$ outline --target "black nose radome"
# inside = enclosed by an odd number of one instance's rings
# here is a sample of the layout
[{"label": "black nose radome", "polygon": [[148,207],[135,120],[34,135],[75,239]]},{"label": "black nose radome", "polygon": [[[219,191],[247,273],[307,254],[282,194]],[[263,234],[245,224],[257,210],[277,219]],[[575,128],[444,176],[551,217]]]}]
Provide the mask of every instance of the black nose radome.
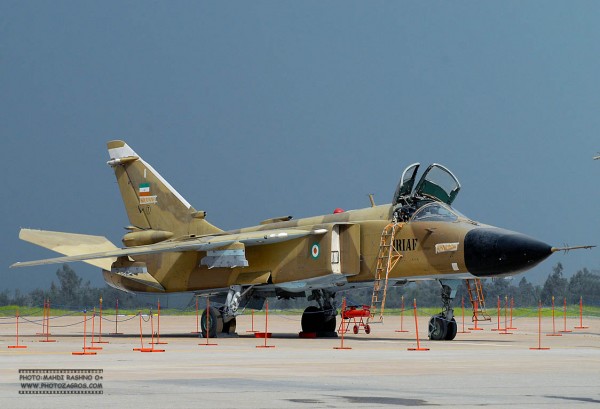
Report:
[{"label": "black nose radome", "polygon": [[465,262],[468,271],[474,275],[481,276],[516,273],[524,271],[533,267],[551,255],[551,246],[547,244],[522,234],[498,228],[477,228],[467,233],[464,244]]}]

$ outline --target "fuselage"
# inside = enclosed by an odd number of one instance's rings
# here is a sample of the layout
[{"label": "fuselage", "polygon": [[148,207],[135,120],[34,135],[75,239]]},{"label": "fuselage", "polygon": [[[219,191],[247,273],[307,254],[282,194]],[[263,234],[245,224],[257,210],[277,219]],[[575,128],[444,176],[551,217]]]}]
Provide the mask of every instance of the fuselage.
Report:
[{"label": "fuselage", "polygon": [[[197,291],[226,288],[233,285],[275,285],[290,291],[305,291],[303,283],[316,282],[326,286],[338,283],[360,283],[373,281],[384,227],[392,221],[394,206],[388,204],[333,214],[265,224],[222,233],[229,234],[291,228],[311,230],[326,230],[325,234],[306,237],[265,246],[247,247],[245,253],[249,265],[245,267],[227,268],[209,268],[200,262],[207,252],[174,252],[136,256],[135,261],[144,262],[150,273],[164,288],[166,292]],[[514,274],[533,267],[551,254],[551,246],[521,234],[474,222],[442,203],[432,202],[418,209],[406,223],[400,223],[393,243],[401,258],[389,274],[390,279],[405,280],[434,279],[460,279]],[[109,284],[132,291],[157,291],[156,289],[105,271],[105,277]],[[173,239],[185,241],[187,237]]]}]

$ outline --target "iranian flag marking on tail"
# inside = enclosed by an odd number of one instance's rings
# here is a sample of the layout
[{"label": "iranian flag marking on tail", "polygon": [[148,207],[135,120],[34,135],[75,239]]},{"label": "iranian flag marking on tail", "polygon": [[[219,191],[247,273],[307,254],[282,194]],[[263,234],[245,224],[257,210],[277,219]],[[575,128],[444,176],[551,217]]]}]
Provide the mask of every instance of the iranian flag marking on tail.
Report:
[{"label": "iranian flag marking on tail", "polygon": [[139,195],[142,196],[150,196],[150,184],[148,183],[142,183],[140,184],[139,185]]}]

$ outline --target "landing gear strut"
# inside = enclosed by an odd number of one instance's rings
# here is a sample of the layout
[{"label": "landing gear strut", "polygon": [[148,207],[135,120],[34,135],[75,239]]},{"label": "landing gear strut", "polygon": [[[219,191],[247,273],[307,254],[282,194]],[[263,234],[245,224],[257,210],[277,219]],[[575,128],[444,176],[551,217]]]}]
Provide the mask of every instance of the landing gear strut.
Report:
[{"label": "landing gear strut", "polygon": [[452,301],[456,294],[456,291],[461,282],[460,280],[439,280],[442,287],[441,296],[442,298],[443,308],[442,312],[431,317],[429,324],[429,329],[428,334],[430,340],[453,340],[457,333],[457,324],[454,318],[454,311],[452,307]]},{"label": "landing gear strut", "polygon": [[313,290],[312,295],[307,298],[310,300],[315,300],[319,306],[310,306],[306,308],[302,315],[301,324],[303,332],[308,333],[326,334],[335,333],[336,329],[336,315],[337,315],[335,299],[335,293],[324,290]]},{"label": "landing gear strut", "polygon": [[234,335],[236,332],[236,320],[237,312],[241,303],[251,295],[252,286],[243,291],[242,286],[234,285],[230,287],[224,306],[211,308],[207,312],[206,308],[202,313],[201,322],[201,327],[202,337],[206,337],[207,330],[210,338],[216,337],[220,334],[227,334]]}]

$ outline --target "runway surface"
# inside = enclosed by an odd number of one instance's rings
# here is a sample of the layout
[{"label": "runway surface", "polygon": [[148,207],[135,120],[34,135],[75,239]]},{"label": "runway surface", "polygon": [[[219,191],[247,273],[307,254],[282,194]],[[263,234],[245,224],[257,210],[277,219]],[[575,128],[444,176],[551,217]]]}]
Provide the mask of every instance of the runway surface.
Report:
[{"label": "runway surface", "polygon": [[[118,325],[124,335],[110,336],[105,333],[114,331],[114,323],[103,321],[103,340],[109,344],[98,344],[97,355],[73,356],[72,351],[81,351],[83,346],[81,317],[51,319],[50,338],[58,342],[42,343],[39,335],[41,318],[30,318],[20,328],[20,344],[27,345],[27,349],[8,349],[15,344],[14,327],[7,325],[0,326],[0,401],[5,408],[73,408],[96,407],[193,408],[346,408],[350,407],[379,408],[433,406],[448,407],[598,407],[600,403],[600,319],[584,317],[584,324],[590,327],[555,337],[546,335],[552,328],[552,322],[544,318],[540,345],[550,350],[530,350],[538,345],[538,318],[516,318],[512,335],[490,331],[497,326],[495,321],[483,325],[484,330],[465,334],[459,333],[453,342],[434,342],[426,340],[427,316],[419,319],[421,346],[430,351],[408,351],[416,346],[414,320],[406,315],[403,327],[408,333],[398,333],[399,321],[397,317],[388,317],[385,324],[373,325],[372,334],[346,334],[344,344],[352,349],[339,351],[340,339],[301,339],[297,336],[300,326],[300,316],[270,314],[268,330],[274,334],[266,343],[274,348],[256,348],[265,342],[246,332],[251,328],[251,315],[239,316],[237,325],[238,337],[210,339],[214,346],[201,346],[207,341],[189,333],[196,330],[196,316],[162,316],[161,321],[161,341],[169,343],[155,346],[166,351],[154,353],[133,352],[133,348],[140,347],[139,319],[135,317]],[[145,347],[149,347],[150,322],[143,322]],[[256,315],[254,329],[264,329],[264,316]],[[569,318],[567,329],[572,330],[580,321]],[[43,380],[43,375],[60,377],[57,381]],[[556,320],[556,331],[563,329],[562,321]],[[66,395],[55,393],[62,390],[75,391]],[[98,393],[81,395],[80,391]],[[95,370],[78,373],[73,370]]]}]

